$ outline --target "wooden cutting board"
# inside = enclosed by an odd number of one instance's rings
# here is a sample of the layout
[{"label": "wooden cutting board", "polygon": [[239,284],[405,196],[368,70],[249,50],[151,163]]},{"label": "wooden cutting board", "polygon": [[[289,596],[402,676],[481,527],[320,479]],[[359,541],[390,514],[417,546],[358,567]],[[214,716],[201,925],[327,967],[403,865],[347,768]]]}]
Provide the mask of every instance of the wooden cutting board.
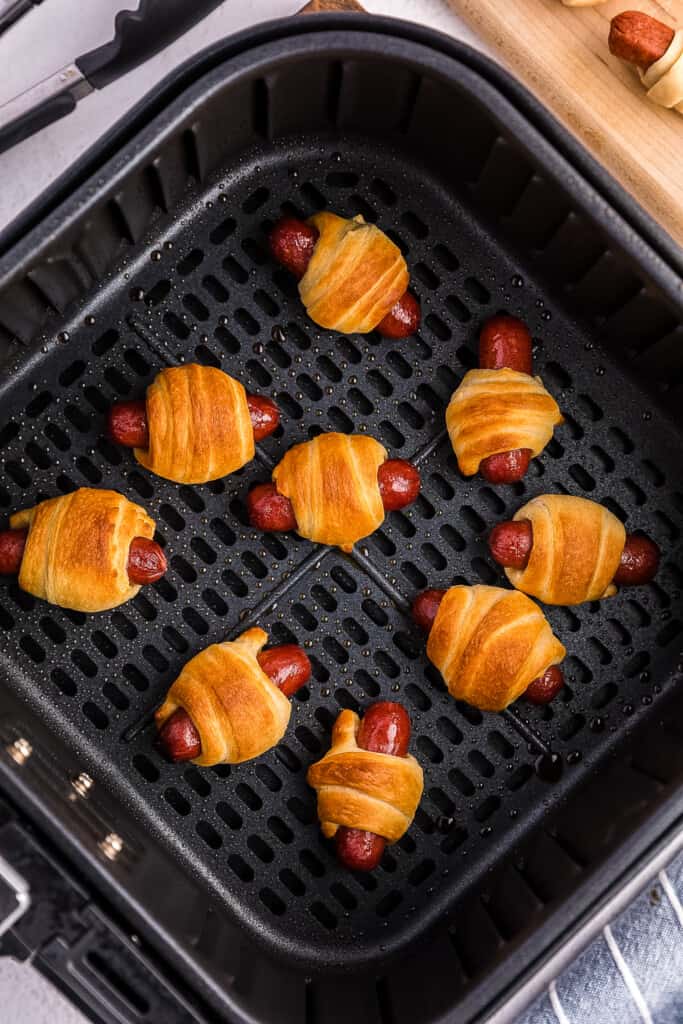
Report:
[{"label": "wooden cutting board", "polygon": [[683,115],[654,105],[647,98],[635,71],[610,55],[607,45],[610,18],[624,10],[637,9],[673,26],[683,27],[683,0],[610,0],[597,7],[567,8],[558,0],[448,0],[451,5],[496,52],[502,62],[533,92],[667,231],[679,245],[683,245]]}]

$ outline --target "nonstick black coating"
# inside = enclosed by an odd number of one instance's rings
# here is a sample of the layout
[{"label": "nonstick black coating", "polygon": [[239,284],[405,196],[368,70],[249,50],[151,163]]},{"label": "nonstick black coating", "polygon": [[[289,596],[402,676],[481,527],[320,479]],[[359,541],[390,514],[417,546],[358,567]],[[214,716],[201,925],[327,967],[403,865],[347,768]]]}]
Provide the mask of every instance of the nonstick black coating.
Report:
[{"label": "nonstick black coating", "polygon": [[[0,503],[7,511],[82,485],[116,487],[151,511],[171,562],[168,577],[117,611],[90,618],[46,606],[4,580],[0,589],[3,652],[17,667],[10,680],[58,726],[97,752],[101,770],[154,836],[167,843],[260,941],[303,962],[371,962],[414,938],[608,751],[631,722],[656,713],[658,697],[678,658],[680,574],[671,557],[681,530],[680,437],[584,332],[468,213],[463,203],[419,164],[365,140],[347,137],[330,143],[315,138],[258,153],[206,193],[176,225],[144,249],[85,310],[77,327],[48,342],[28,378],[19,379],[10,394],[1,439],[5,464]],[[564,692],[546,710],[518,703],[515,710],[562,759],[562,777],[550,784],[534,771],[539,751],[526,745],[509,720],[452,701],[424,654],[424,642],[406,612],[417,589],[454,583],[506,583],[487,555],[486,532],[531,496],[546,491],[570,492],[604,502],[632,528],[643,528],[664,548],[664,563],[656,585],[623,592],[608,602],[546,612],[568,651]],[[167,764],[156,750],[149,716],[184,662],[207,644],[238,633],[253,621],[269,630],[271,644],[297,640],[312,657],[315,678],[297,697],[285,742],[252,764],[204,770]],[[180,359],[219,364],[253,390],[275,395],[283,413],[283,428],[241,473],[206,487],[179,487],[149,475],[102,437],[106,408],[118,398],[139,397],[164,362]],[[424,492],[412,509],[388,516],[383,527],[347,557],[288,535],[260,535],[245,525],[244,497],[252,483],[269,478],[270,468],[287,447],[322,430],[365,431],[383,441],[391,455],[418,462]],[[425,769],[425,793],[414,824],[371,877],[343,872],[320,833],[305,768],[328,748],[331,724],[341,707],[362,709],[375,699],[401,700],[412,714],[413,750]],[[425,321],[418,337],[399,342],[321,332],[306,318],[292,278],[272,264],[266,249],[266,229],[284,211],[306,216],[322,207],[375,220],[404,248]],[[477,333],[484,319],[501,309],[524,318],[535,337],[535,369],[556,397],[567,420],[521,485],[499,488],[461,477],[443,430],[444,404],[475,358]]]}]

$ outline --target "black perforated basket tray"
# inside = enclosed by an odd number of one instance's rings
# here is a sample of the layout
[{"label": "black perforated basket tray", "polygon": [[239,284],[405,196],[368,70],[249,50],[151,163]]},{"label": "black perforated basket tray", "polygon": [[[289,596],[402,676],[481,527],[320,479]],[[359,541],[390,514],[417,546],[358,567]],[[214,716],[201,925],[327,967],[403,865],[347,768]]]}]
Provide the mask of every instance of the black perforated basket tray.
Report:
[{"label": "black perforated basket tray", "polygon": [[[28,735],[35,750],[22,775],[23,795],[137,925],[225,1013],[240,1019],[287,1022],[467,1020],[484,1010],[680,813],[682,701],[674,686],[681,645],[681,338],[674,248],[523,94],[478,57],[431,34],[386,20],[330,18],[295,26],[278,24],[218,48],[183,70],[134,115],[137,133],[123,145],[123,128],[109,144],[119,152],[16,243],[0,264],[0,344],[3,348],[0,506],[5,512],[84,485],[115,487],[149,509],[170,559],[168,576],[116,611],[91,618],[49,607],[5,581],[0,586],[3,740]],[[665,550],[658,582],[604,602],[546,612],[567,650],[565,690],[548,708],[516,706],[522,725],[451,700],[406,612],[418,588],[505,581],[486,553],[486,532],[531,496],[547,491],[584,495],[604,503],[632,528],[644,528]],[[155,749],[151,713],[184,662],[200,649],[258,622],[274,642],[302,642],[314,662],[313,680],[295,699],[285,742],[252,764],[206,770],[167,764]],[[243,471],[206,487],[179,487],[150,475],[103,437],[104,412],[115,399],[139,396],[165,363],[191,359],[225,368],[251,389],[276,396],[284,424]],[[324,430],[366,431],[421,468],[424,490],[413,508],[394,514],[349,557],[289,535],[258,535],[245,522],[245,495],[290,445]],[[360,710],[376,698],[403,700],[413,717],[413,750],[425,769],[425,793],[413,826],[370,877],[343,872],[320,834],[305,769],[328,747],[331,724],[342,706]],[[402,342],[321,332],[305,317],[293,282],[266,255],[266,229],[284,211],[306,216],[323,207],[378,222],[404,250],[424,313],[420,335]],[[535,338],[535,368],[557,398],[566,420],[522,484],[499,488],[460,476],[443,428],[445,404],[474,357],[482,320],[502,309],[526,320]],[[86,811],[64,798],[63,780],[84,770],[96,781]],[[97,844],[109,828],[123,838],[124,852],[111,866]],[[3,769],[10,786],[20,770]]]}]

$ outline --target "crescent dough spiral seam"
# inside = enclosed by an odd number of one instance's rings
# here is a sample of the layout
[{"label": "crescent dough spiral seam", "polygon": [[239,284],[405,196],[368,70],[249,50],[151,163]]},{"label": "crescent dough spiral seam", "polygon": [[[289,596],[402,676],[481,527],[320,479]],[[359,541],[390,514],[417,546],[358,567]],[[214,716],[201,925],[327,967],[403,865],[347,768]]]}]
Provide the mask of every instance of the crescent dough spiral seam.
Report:
[{"label": "crescent dough spiral seam", "polygon": [[[403,819],[404,825],[401,835],[409,828],[413,818],[393,805],[389,801],[363,794],[379,817],[389,817],[397,814]],[[363,793],[350,783],[345,786],[340,784],[334,785],[323,785],[318,787],[318,794],[328,805],[328,801],[337,801],[342,797],[346,797],[348,788]],[[335,833],[340,824],[324,820],[320,825],[328,838]]]}]

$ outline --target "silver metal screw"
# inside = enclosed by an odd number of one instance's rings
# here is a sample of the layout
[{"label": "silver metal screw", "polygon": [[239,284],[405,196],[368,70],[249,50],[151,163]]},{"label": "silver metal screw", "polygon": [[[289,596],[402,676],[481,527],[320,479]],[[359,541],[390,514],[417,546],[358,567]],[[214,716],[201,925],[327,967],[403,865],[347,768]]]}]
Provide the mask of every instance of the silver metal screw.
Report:
[{"label": "silver metal screw", "polygon": [[72,779],[71,784],[76,793],[82,798],[86,798],[94,784],[93,780],[86,772],[81,772],[79,775]]},{"label": "silver metal screw", "polygon": [[116,860],[124,848],[124,842],[120,836],[114,832],[110,832],[98,844],[99,848],[106,858],[112,862]]},{"label": "silver metal screw", "polygon": [[27,739],[20,737],[10,744],[6,748],[9,755],[18,765],[22,766],[28,759],[31,755],[33,751],[32,745]]}]

